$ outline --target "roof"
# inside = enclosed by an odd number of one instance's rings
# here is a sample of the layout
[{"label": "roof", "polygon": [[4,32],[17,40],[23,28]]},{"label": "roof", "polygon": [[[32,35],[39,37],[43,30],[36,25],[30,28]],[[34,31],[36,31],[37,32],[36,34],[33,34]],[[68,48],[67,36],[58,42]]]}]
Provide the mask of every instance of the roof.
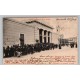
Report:
[{"label": "roof", "polygon": [[28,26],[33,27],[33,26],[20,22],[9,18],[4,18],[2,19],[7,20],[13,22],[24,25]]},{"label": "roof", "polygon": [[[4,20],[8,20],[13,22],[25,25],[27,25],[33,23],[37,23],[43,26],[47,27],[51,29],[53,29],[53,28],[47,25],[35,20],[26,22],[27,24],[20,22],[14,20],[9,18],[4,18]],[[31,27],[32,27],[33,26],[31,26]],[[29,25],[29,26],[30,26],[30,25]]]},{"label": "roof", "polygon": [[28,24],[35,23],[37,23],[46,27],[53,29],[53,28],[49,26],[38,21],[34,20],[34,21],[25,22]]}]

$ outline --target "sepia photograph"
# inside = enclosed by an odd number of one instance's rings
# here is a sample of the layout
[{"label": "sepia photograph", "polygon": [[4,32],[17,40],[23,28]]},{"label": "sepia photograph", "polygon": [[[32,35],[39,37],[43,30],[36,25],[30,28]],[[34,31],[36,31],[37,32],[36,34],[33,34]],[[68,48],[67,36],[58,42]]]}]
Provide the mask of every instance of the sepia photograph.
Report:
[{"label": "sepia photograph", "polygon": [[3,20],[3,64],[36,64],[40,65],[45,64],[49,65],[60,64],[78,64],[78,17],[76,16],[54,16],[50,17],[46,16],[42,17],[36,17],[32,16],[34,17],[4,17]]}]

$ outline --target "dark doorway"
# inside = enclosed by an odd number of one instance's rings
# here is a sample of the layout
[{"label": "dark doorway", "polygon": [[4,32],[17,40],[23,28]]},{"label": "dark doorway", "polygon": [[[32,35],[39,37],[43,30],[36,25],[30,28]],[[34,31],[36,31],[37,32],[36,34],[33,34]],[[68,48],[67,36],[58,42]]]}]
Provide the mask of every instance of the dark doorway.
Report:
[{"label": "dark doorway", "polygon": [[44,37],[44,43],[46,43],[46,37]]},{"label": "dark doorway", "polygon": [[50,32],[48,32],[48,43],[50,43]]},{"label": "dark doorway", "polygon": [[24,34],[20,34],[20,45],[23,46],[24,46]]},{"label": "dark doorway", "polygon": [[38,37],[40,38],[39,41],[40,39],[40,43],[42,43],[42,36]]},{"label": "dark doorway", "polygon": [[39,29],[39,38],[41,44],[42,42],[42,29]]},{"label": "dark doorway", "polygon": [[48,37],[48,43],[50,43],[50,37]]},{"label": "dark doorway", "polygon": [[44,32],[44,43],[46,43],[46,29]]}]

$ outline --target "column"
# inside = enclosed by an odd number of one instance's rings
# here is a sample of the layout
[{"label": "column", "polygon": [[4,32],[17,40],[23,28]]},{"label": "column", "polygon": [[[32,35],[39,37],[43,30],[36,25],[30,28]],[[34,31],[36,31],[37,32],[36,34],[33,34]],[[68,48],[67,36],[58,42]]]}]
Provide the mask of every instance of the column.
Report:
[{"label": "column", "polygon": [[50,32],[50,43],[52,43],[52,32]]},{"label": "column", "polygon": [[48,31],[46,31],[46,43],[48,43]]}]

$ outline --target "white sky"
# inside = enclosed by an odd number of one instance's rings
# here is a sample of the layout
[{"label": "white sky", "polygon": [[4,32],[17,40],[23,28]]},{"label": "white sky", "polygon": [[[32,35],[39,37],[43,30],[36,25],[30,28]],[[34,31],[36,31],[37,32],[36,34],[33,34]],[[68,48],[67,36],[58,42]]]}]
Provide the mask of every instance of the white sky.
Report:
[{"label": "white sky", "polygon": [[50,18],[46,17],[47,18],[10,18],[16,20],[16,21],[25,22],[35,20],[39,21],[54,28],[53,31],[53,32],[57,33],[56,30],[56,26],[60,26],[61,30],[60,29],[60,34],[63,34],[64,36],[64,38],[75,37],[78,35],[78,18],[76,17],[54,17],[52,18],[48,17]]}]

